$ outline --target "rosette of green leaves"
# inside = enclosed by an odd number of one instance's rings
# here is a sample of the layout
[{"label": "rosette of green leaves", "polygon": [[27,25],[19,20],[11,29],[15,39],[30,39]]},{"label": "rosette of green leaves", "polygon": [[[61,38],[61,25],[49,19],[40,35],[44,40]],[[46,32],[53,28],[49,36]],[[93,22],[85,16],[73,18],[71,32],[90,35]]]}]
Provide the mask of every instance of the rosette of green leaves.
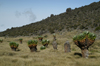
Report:
[{"label": "rosette of green leaves", "polygon": [[44,38],[42,36],[38,36],[38,38]]},{"label": "rosette of green leaves", "polygon": [[86,38],[85,34],[82,33],[78,35],[77,38],[78,41],[82,40]]},{"label": "rosette of green leaves", "polygon": [[76,34],[73,38],[73,41],[77,41],[77,36]]},{"label": "rosette of green leaves", "polygon": [[0,42],[4,41],[2,40],[4,39],[0,39]]},{"label": "rosette of green leaves", "polygon": [[23,40],[21,37],[19,40]]},{"label": "rosette of green leaves", "polygon": [[37,40],[33,40],[33,44],[36,44],[37,46],[38,41]]},{"label": "rosette of green leaves", "polygon": [[83,33],[86,37],[89,33],[88,31],[84,31]]},{"label": "rosette of green leaves", "polygon": [[28,46],[33,44],[34,43],[33,40],[29,40],[28,42]]},{"label": "rosette of green leaves", "polygon": [[12,46],[18,47],[20,45],[18,43],[14,42],[10,42],[9,45]]},{"label": "rosette of green leaves", "polygon": [[48,40],[42,40],[42,44],[45,45],[45,44],[49,44],[50,41]]},{"label": "rosette of green leaves", "polygon": [[46,49],[46,47],[45,46],[41,46],[40,49],[41,50]]},{"label": "rosette of green leaves", "polygon": [[54,32],[53,36],[55,37],[56,35]]},{"label": "rosette of green leaves", "polygon": [[18,47],[19,45],[17,42],[14,46]]},{"label": "rosette of green leaves", "polygon": [[90,40],[95,40],[96,36],[95,34],[91,33],[90,34],[89,32],[88,37]]},{"label": "rosette of green leaves", "polygon": [[46,40],[42,40],[42,44],[45,45],[46,44]]},{"label": "rosette of green leaves", "polygon": [[76,40],[80,41],[81,40],[86,39],[86,35],[87,37],[88,38],[92,40],[95,40],[96,36],[96,35],[87,31],[84,31],[84,32],[78,35],[75,35],[73,38],[74,42]]},{"label": "rosette of green leaves", "polygon": [[51,41],[47,40],[47,44],[51,43],[49,42]]},{"label": "rosette of green leaves", "polygon": [[10,42],[9,45],[11,46],[13,46],[17,43],[13,42]]},{"label": "rosette of green leaves", "polygon": [[38,41],[36,40],[29,40],[28,42],[28,46],[34,44],[36,44],[37,46]]}]

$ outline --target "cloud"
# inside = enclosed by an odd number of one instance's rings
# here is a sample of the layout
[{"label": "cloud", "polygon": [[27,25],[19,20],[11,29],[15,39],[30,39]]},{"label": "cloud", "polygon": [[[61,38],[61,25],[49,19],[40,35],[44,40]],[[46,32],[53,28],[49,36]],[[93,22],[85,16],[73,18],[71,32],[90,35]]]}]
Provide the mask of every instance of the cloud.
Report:
[{"label": "cloud", "polygon": [[28,16],[30,21],[34,21],[36,18],[36,17],[32,11],[31,8],[30,10],[24,11],[24,13],[23,14],[27,16],[27,18]]},{"label": "cloud", "polygon": [[16,17],[20,17],[21,15],[21,13],[17,11],[16,10],[15,15]]},{"label": "cloud", "polygon": [[1,23],[0,27],[4,27],[6,25],[2,24]]},{"label": "cloud", "polygon": [[22,16],[28,17],[29,21],[35,21],[36,17],[32,10],[30,9],[28,10],[26,10],[23,12],[16,11],[15,14],[16,17],[18,18]]}]

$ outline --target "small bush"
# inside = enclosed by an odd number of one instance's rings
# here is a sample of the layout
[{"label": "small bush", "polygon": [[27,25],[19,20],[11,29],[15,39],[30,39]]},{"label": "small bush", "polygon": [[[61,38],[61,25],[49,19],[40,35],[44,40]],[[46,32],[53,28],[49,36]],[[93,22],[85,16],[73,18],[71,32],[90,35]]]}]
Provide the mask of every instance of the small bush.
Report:
[{"label": "small bush", "polygon": [[41,46],[40,49],[41,50],[46,49],[46,47],[45,46]]},{"label": "small bush", "polygon": [[21,37],[19,40],[23,40]]},{"label": "small bush", "polygon": [[0,39],[1,44],[3,41],[3,39]]}]

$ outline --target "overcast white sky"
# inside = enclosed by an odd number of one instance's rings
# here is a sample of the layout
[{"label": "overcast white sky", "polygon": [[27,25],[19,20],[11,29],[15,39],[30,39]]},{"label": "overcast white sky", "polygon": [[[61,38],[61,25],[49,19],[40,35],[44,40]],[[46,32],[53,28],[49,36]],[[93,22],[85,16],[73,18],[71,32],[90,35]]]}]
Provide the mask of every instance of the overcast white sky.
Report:
[{"label": "overcast white sky", "polygon": [[76,8],[83,6],[88,5],[91,3],[100,1],[100,0],[0,0],[0,31],[3,31],[9,28],[13,27],[17,27],[32,23],[39,21],[48,17],[52,14],[57,15],[66,11],[66,9],[70,7],[71,8],[73,9]]}]

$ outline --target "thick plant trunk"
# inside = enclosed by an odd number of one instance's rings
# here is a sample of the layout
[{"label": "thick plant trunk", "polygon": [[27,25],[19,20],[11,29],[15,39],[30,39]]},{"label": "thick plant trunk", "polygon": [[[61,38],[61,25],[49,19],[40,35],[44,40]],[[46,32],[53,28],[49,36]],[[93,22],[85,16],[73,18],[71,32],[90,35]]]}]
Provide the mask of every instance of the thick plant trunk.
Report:
[{"label": "thick plant trunk", "polygon": [[42,41],[42,39],[39,40]]},{"label": "thick plant trunk", "polygon": [[43,45],[46,47],[48,47],[48,44]]},{"label": "thick plant trunk", "polygon": [[21,45],[22,43],[22,41],[20,40]]},{"label": "thick plant trunk", "polygon": [[12,51],[16,51],[16,48],[12,47],[11,46]]},{"label": "thick plant trunk", "polygon": [[88,50],[88,44],[89,46],[88,42],[88,38],[86,38],[85,41],[85,43],[82,43],[85,45],[81,47],[82,57],[84,58],[88,58],[89,55]]},{"label": "thick plant trunk", "polygon": [[3,41],[0,42],[1,44]]},{"label": "thick plant trunk", "polygon": [[37,51],[37,47],[35,46],[30,48],[31,52],[36,52]]},{"label": "thick plant trunk", "polygon": [[82,57],[84,58],[88,58],[89,55],[88,50],[89,49],[81,49]]},{"label": "thick plant trunk", "polygon": [[11,49],[14,51],[16,51],[16,48]]},{"label": "thick plant trunk", "polygon": [[37,38],[41,41],[44,39],[42,38]]}]

